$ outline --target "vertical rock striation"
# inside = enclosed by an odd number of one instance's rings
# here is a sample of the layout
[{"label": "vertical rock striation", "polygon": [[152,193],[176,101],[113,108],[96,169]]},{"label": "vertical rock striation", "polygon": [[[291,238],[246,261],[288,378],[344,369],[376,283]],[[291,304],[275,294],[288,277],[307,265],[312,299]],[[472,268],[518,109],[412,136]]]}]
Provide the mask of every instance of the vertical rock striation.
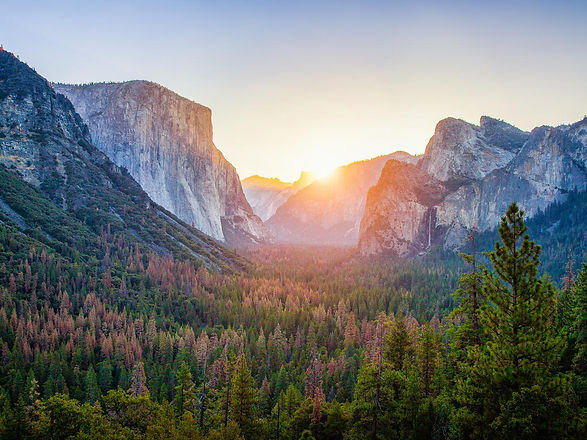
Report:
[{"label": "vertical rock striation", "polygon": [[210,109],[184,98],[157,84],[145,81],[130,81],[122,83],[108,83],[84,85],[55,85],[55,89],[69,98],[77,111],[88,126],[94,144],[118,165],[127,169],[153,200],[172,212],[184,221],[216,239],[232,244],[255,243],[268,240],[269,236],[262,222],[252,211],[243,193],[240,181],[235,169],[214,145]]},{"label": "vertical rock striation", "polygon": [[415,165],[403,163],[395,160],[391,160],[386,163],[378,183],[369,190],[364,214],[360,229],[359,247],[364,254],[376,254],[381,253],[388,249],[394,249],[395,253],[401,256],[407,256],[427,249],[437,242],[437,235],[433,225],[436,219],[436,206],[445,197],[447,190],[442,183]]},{"label": "vertical rock striation", "polygon": [[[56,92],[49,82],[8,51],[0,50],[0,164],[4,180],[0,183],[5,199],[0,198],[0,208],[25,234],[42,235],[48,246],[60,247],[62,243],[83,253],[96,246],[102,248],[101,236],[115,234],[119,239],[163,255],[173,255],[178,258],[195,259],[210,267],[238,267],[240,259],[206,235],[191,228],[160,206],[153,202],[126,170],[118,166],[92,144],[89,130],[66,97]],[[11,191],[23,185],[23,180],[37,188],[37,203],[42,200],[42,204],[24,203],[11,195]],[[65,224],[53,224],[56,217]]]},{"label": "vertical rock striation", "polygon": [[[539,127],[528,133],[496,119],[481,117],[480,127],[452,118],[439,122],[422,158],[416,168],[399,170],[397,166],[386,166],[378,183],[370,192],[361,226],[359,249],[363,256],[384,253],[408,255],[425,250],[425,237],[414,233],[414,228],[428,227],[431,239],[429,243],[442,245],[446,248],[459,248],[472,228],[482,231],[495,227],[510,203],[516,200],[530,218],[554,202],[564,201],[569,191],[583,191],[587,189],[586,159],[587,155],[587,118],[574,124],[555,127]],[[421,195],[417,197],[414,185],[418,186]],[[422,200],[422,190],[430,196]]]}]

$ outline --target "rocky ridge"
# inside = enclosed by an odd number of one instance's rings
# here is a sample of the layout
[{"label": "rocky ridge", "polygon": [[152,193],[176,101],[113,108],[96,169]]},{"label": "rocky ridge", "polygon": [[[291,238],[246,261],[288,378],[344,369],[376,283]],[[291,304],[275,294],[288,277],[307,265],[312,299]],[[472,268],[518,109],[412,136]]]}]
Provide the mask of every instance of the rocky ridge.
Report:
[{"label": "rocky ridge", "polygon": [[[210,266],[232,265],[231,253],[209,237],[192,228],[151,200],[125,169],[119,167],[93,145],[89,130],[66,97],[56,92],[49,82],[8,51],[0,50],[0,163],[3,173],[2,192],[9,194],[11,188],[24,187],[31,191],[30,185],[36,189],[34,193],[39,203],[28,203],[11,196],[0,203],[0,209],[25,233],[43,237],[50,246],[57,246],[54,230],[75,246],[95,239],[106,230],[119,234],[121,238],[162,255],[173,255],[178,258],[195,258]],[[63,224],[54,224],[45,220],[49,211],[56,217],[68,220]]]},{"label": "rocky ridge", "polygon": [[261,176],[255,175],[242,180],[243,191],[255,214],[259,216],[264,221],[266,221],[275,214],[276,210],[293,195],[313,182],[316,178],[315,174],[308,172],[302,172],[299,178],[294,182],[284,182],[276,178],[266,178]]},{"label": "rocky ridge", "polygon": [[[392,164],[384,169],[376,186],[370,191],[361,225],[359,248],[362,255],[387,253],[404,256],[422,252],[435,245],[453,249],[461,246],[472,229],[485,231],[495,227],[510,203],[516,201],[525,211],[528,217],[532,217],[555,201],[563,202],[570,191],[582,191],[587,189],[586,159],[587,153],[587,118],[574,124],[555,127],[539,127],[527,133],[494,118],[482,117],[479,127],[451,118],[439,122],[422,158],[416,167],[400,170]],[[406,173],[411,175],[411,181],[419,181],[421,189],[429,188],[418,194],[413,186],[396,184],[397,179],[406,179]],[[429,184],[432,180],[439,190],[433,190]],[[428,230],[428,239],[420,232]]]}]

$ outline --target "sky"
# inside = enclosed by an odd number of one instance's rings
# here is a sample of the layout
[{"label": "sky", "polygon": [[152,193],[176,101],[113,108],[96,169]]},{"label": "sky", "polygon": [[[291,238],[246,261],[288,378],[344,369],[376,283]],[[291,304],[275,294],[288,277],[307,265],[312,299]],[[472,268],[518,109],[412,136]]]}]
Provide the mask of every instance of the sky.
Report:
[{"label": "sky", "polygon": [[214,142],[243,178],[254,174],[294,181],[302,170],[322,173],[347,163],[401,150],[422,154],[438,120],[451,116],[477,124],[481,115],[497,117],[526,130],[542,125],[573,123],[587,115],[587,1],[388,1],[302,0],[292,1],[221,0],[207,1],[50,1],[2,0],[0,7],[0,42],[52,82],[80,83],[140,79],[152,80],[213,110]]}]

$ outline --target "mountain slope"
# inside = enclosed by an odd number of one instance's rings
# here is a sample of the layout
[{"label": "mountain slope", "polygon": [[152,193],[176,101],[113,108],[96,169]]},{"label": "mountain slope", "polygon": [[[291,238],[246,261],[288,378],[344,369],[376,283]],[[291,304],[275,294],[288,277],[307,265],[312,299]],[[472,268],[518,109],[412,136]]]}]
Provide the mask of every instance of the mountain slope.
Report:
[{"label": "mountain slope", "polygon": [[[365,255],[389,252],[398,255],[412,254],[425,249],[413,237],[405,233],[406,225],[433,222],[429,226],[434,243],[451,249],[461,247],[472,228],[481,232],[493,229],[509,205],[515,200],[525,210],[527,217],[532,217],[555,202],[564,202],[570,192],[587,190],[587,118],[574,124],[555,127],[540,127],[527,134],[503,122],[484,117],[479,128],[452,118],[439,123],[422,159],[412,173],[425,173],[428,177],[422,181],[435,178],[447,189],[444,196],[430,206],[430,221],[419,212],[401,217],[394,214],[398,211],[405,211],[409,200],[402,194],[406,189],[390,185],[392,169],[384,170],[375,190],[369,199],[361,225],[360,252]],[[410,250],[404,245],[397,245],[407,241],[413,245]]]},{"label": "mountain slope", "polygon": [[266,223],[273,235],[279,240],[284,242],[302,244],[356,245],[359,233],[359,226],[363,213],[368,190],[376,183],[387,160],[394,159],[413,164],[419,159],[404,152],[397,152],[392,154],[354,163],[337,168],[331,176],[317,180],[288,199]]},{"label": "mountain slope", "polygon": [[211,110],[182,97],[159,85],[145,81],[130,81],[123,83],[107,83],[76,86],[57,84],[54,89],[68,97],[89,128],[93,143],[116,164],[126,169],[154,201],[173,213],[184,221],[216,239],[235,244],[264,242],[270,238],[259,217],[255,216],[243,193],[240,181],[235,169],[215,146],[212,139]]},{"label": "mountain slope", "polygon": [[243,191],[255,214],[265,221],[272,217],[276,210],[293,195],[310,184],[316,179],[313,173],[306,172],[302,172],[298,180],[292,183],[288,182],[283,182],[276,178],[266,178],[256,175],[248,177],[242,181]]},{"label": "mountain slope", "polygon": [[[208,266],[224,267],[241,265],[242,260],[207,236],[185,224],[161,207],[154,203],[128,173],[114,164],[105,155],[92,145],[88,129],[67,99],[56,92],[47,81],[9,52],[3,50],[0,54],[0,163],[3,167],[0,209],[26,234],[33,233],[50,241],[57,249],[61,246],[79,252],[95,254],[99,248],[99,237],[106,229],[126,242],[157,253],[202,262]],[[67,226],[67,231],[61,233],[59,228]]]}]

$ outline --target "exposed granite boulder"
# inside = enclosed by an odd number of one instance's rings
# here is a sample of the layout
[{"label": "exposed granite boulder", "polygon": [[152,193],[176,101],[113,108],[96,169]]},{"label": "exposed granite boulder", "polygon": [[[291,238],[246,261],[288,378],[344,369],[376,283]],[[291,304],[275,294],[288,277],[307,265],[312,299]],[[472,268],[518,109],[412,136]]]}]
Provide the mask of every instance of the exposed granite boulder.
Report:
[{"label": "exposed granite boulder", "polygon": [[82,118],[87,123],[94,144],[118,165],[127,169],[152,199],[188,223],[216,239],[226,241],[231,244],[241,244],[249,242],[262,242],[270,238],[260,219],[254,215],[243,193],[240,180],[235,169],[215,146],[212,137],[211,110],[182,97],[158,84],[145,81],[131,81],[123,83],[105,83],[76,86],[56,84],[55,89],[69,98]]}]

